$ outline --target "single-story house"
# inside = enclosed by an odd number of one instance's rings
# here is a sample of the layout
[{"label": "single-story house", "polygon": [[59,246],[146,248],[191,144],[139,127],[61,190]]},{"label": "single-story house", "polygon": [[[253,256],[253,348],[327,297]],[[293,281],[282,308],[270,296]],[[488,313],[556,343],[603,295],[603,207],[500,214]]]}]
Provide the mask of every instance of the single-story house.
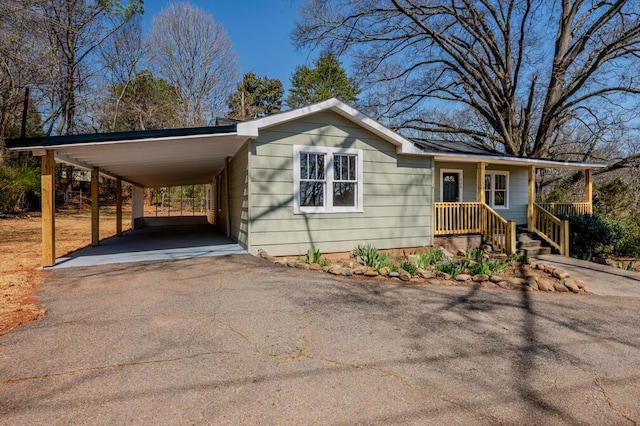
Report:
[{"label": "single-story house", "polygon": [[[331,99],[313,105],[250,121],[207,127],[8,140],[6,145],[15,150],[29,150],[43,158],[43,234],[45,266],[55,263],[55,242],[53,202],[53,163],[57,161],[92,170],[96,187],[98,174],[116,179],[119,192],[122,180],[133,185],[133,227],[154,224],[144,217],[143,188],[207,183],[207,220],[253,254],[262,249],[275,256],[304,254],[311,246],[325,253],[349,251],[358,243],[366,242],[380,249],[431,246],[436,236],[475,233],[481,234],[502,250],[514,252],[516,225],[525,225],[566,255],[568,244],[568,227],[553,215],[554,211],[591,212],[591,170],[604,164],[513,157],[472,144],[412,140],[393,131],[337,99]],[[540,205],[535,202],[535,171],[539,168],[568,168],[585,170],[585,202],[568,205]],[[96,229],[91,241],[98,245]]]}]

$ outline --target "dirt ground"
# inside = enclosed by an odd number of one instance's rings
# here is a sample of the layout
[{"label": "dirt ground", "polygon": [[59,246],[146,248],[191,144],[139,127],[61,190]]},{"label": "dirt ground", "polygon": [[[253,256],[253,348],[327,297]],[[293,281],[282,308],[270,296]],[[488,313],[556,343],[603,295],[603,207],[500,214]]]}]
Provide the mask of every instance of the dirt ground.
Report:
[{"label": "dirt ground", "polygon": [[[41,285],[48,272],[39,269],[41,262],[41,218],[39,213],[0,219],[0,337],[21,325],[39,318],[45,313],[45,307],[39,305],[38,300],[33,294]],[[56,256],[59,257],[90,244],[91,232],[91,219],[89,210],[71,210],[56,212]],[[116,231],[115,208],[106,207],[100,210],[100,239],[114,235]],[[123,211],[123,230],[129,229],[130,212]]]}]

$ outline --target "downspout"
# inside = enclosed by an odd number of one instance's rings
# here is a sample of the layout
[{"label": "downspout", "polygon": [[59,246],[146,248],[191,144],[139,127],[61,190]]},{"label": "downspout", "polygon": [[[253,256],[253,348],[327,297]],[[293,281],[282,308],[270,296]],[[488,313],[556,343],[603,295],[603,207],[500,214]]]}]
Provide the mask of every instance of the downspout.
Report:
[{"label": "downspout", "polygon": [[226,212],[225,216],[226,224],[226,234],[227,238],[231,238],[231,233],[230,210],[230,173],[229,169],[231,157],[225,157],[225,192]]}]

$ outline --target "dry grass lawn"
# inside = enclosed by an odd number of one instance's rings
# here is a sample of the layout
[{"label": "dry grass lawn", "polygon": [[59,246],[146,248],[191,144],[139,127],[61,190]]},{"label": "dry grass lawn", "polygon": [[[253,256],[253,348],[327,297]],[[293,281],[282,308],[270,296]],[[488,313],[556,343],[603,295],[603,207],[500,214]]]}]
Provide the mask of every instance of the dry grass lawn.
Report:
[{"label": "dry grass lawn", "polygon": [[[39,269],[41,262],[41,218],[39,214],[0,219],[0,336],[21,325],[39,318],[44,314],[45,308],[39,305],[34,293],[41,285],[48,272]],[[79,211],[64,211],[56,213],[56,256],[59,257],[90,244],[91,235],[90,224],[91,220],[89,209]],[[100,239],[106,238],[116,233],[115,208],[106,207],[100,211]],[[130,212],[123,212],[123,230],[127,229],[130,222]]]}]

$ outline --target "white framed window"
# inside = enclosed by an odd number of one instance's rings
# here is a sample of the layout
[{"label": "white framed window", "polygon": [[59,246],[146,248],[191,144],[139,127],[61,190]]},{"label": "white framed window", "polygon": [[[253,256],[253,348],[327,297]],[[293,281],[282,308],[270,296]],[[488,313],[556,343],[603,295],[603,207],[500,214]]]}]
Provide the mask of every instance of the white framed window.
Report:
[{"label": "white framed window", "polygon": [[509,172],[503,171],[485,171],[485,203],[495,209],[509,209]]},{"label": "white framed window", "polygon": [[317,213],[363,212],[363,151],[359,149],[305,146],[295,145],[293,149],[293,176],[294,210],[294,214]]}]

